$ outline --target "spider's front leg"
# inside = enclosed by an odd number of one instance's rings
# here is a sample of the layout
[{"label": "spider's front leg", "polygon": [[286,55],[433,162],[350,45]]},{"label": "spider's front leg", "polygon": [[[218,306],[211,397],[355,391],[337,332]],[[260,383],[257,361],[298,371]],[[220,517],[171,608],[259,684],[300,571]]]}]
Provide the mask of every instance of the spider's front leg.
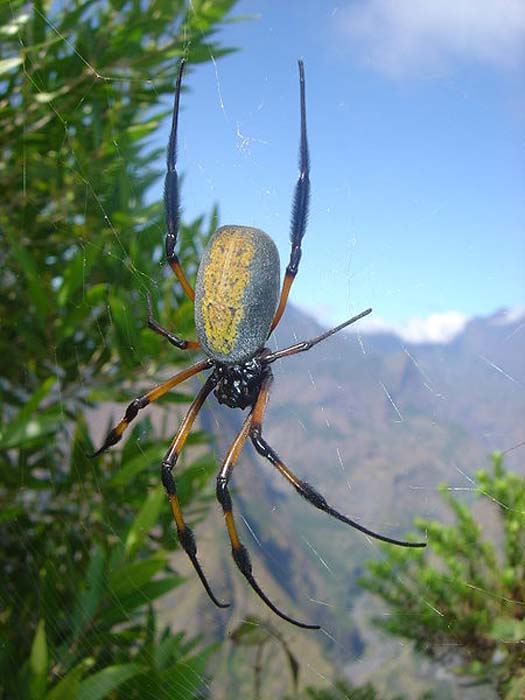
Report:
[{"label": "spider's front leg", "polygon": [[292,217],[290,233],[291,247],[289,262],[287,266],[277,309],[271,325],[270,332],[277,326],[285,309],[291,287],[297,274],[302,253],[301,244],[305,233],[308,215],[310,195],[310,169],[306,122],[305,85],[304,67],[303,60],[298,61],[300,84],[300,119],[299,176],[296,184],[292,209]]},{"label": "spider's front leg", "polygon": [[180,209],[178,176],[176,168],[177,148],[177,134],[179,110],[182,76],[185,64],[185,59],[180,60],[176,81],[172,122],[167,153],[167,169],[164,187],[164,199],[166,215],[167,232],[165,242],[165,249],[167,261],[177,277],[189,299],[194,302],[195,293],[185,274],[175,250],[180,224]]},{"label": "spider's front leg", "polygon": [[108,434],[102,446],[91,456],[95,457],[99,455],[107,449],[119,442],[124,432],[128,426],[134,419],[138,415],[139,411],[160,398],[173,388],[196,374],[212,366],[211,360],[203,360],[178,373],[140,397],[135,398],[128,406],[123,417],[120,421]]}]

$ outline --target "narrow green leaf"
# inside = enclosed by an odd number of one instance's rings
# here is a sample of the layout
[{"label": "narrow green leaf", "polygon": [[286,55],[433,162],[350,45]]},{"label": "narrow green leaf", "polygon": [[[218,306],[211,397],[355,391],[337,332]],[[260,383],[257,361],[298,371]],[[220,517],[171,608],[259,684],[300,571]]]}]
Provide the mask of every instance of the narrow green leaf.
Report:
[{"label": "narrow green leaf", "polygon": [[230,637],[233,642],[244,646],[257,646],[270,640],[273,636],[270,630],[256,617],[249,617],[233,630]]},{"label": "narrow green leaf", "polygon": [[156,600],[180,585],[186,580],[181,577],[173,576],[159,580],[150,581],[139,589],[125,596],[118,598],[111,607],[104,611],[104,624],[109,627],[120,622],[129,620],[130,613],[138,608]]},{"label": "narrow green leaf", "polygon": [[124,486],[134,479],[137,475],[143,471],[159,464],[166,449],[164,445],[153,445],[126,462],[125,466],[115,473],[109,482],[111,486]]},{"label": "narrow green leaf", "polygon": [[0,75],[6,73],[23,64],[23,60],[22,57],[14,57],[8,59],[0,60]]},{"label": "narrow green leaf", "polygon": [[33,640],[30,657],[30,669],[31,673],[30,686],[30,694],[31,700],[39,700],[44,697],[47,684],[47,678],[49,662],[48,657],[48,652],[45,628],[45,622],[42,618],[38,624]]},{"label": "narrow green leaf", "polygon": [[77,693],[76,700],[102,700],[107,697],[110,692],[126,681],[145,670],[143,666],[133,663],[109,666],[87,678],[80,683]]},{"label": "narrow green leaf", "polygon": [[97,545],[90,559],[87,572],[85,587],[78,592],[75,608],[72,618],[72,642],[80,631],[92,620],[96,613],[99,604],[106,589],[106,557],[104,551]]},{"label": "narrow green leaf", "polygon": [[46,700],[76,700],[82,676],[95,664],[94,659],[88,657],[71,669],[46,696]]},{"label": "narrow green leaf", "polygon": [[56,382],[56,377],[50,376],[44,381],[7,425],[0,436],[0,448],[5,449],[11,449],[50,433],[57,429],[60,413],[57,407],[53,407],[46,412],[36,414],[39,405],[49,393]]},{"label": "narrow green leaf", "polygon": [[153,525],[157,523],[161,509],[165,503],[165,492],[163,487],[160,485],[150,491],[145,500],[142,507],[130,528],[125,543],[125,552],[128,557],[132,556],[137,550],[143,542]]},{"label": "narrow green leaf", "polygon": [[123,596],[140,588],[149,581],[166,566],[167,560],[166,554],[158,551],[155,555],[147,559],[135,562],[129,563],[119,567],[110,574],[109,586],[113,594],[119,596]]}]

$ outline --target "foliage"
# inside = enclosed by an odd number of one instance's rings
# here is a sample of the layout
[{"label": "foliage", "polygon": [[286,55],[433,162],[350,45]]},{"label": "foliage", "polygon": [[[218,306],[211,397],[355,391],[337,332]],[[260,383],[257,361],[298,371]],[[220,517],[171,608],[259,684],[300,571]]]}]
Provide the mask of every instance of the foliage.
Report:
[{"label": "foliage", "polygon": [[261,695],[265,656],[270,648],[268,653],[273,655],[276,650],[281,651],[284,659],[288,667],[295,694],[297,693],[298,687],[300,665],[298,660],[291,650],[290,646],[274,626],[254,616],[250,616],[230,634],[230,639],[236,647],[254,647],[254,662],[253,666],[254,680],[254,700],[260,700]]},{"label": "foliage", "polygon": [[[327,688],[307,688],[304,695],[300,699],[309,700],[403,700],[402,696],[397,696],[388,698],[377,691],[372,684],[368,683],[362,686],[355,686],[343,680],[339,680]],[[432,693],[426,693],[420,697],[419,700],[432,700]]]},{"label": "foliage", "polygon": [[[0,473],[2,566],[0,628],[1,698],[80,698],[201,697],[204,666],[209,651],[159,629],[151,603],[183,582],[169,564],[175,544],[170,516],[159,482],[158,465],[166,448],[147,420],[137,423],[124,447],[96,460],[88,459],[93,447],[86,411],[102,402],[127,401],[158,376],[189,360],[145,328],[145,292],[151,287],[158,321],[186,335],[192,332],[192,308],[160,264],[164,231],[162,203],[146,205],[145,193],[160,174],[152,167],[160,155],[149,140],[170,109],[177,58],[184,53],[192,64],[225,54],[213,36],[236,0],[191,0],[110,1],[76,0],[66,3],[9,1],[0,5],[0,317],[3,323],[0,344]],[[181,497],[190,521],[199,515],[199,495],[215,464],[207,455],[183,465],[179,480]],[[216,226],[215,213],[207,226],[202,218],[183,228],[179,254],[191,277],[205,239]],[[164,403],[187,402],[189,395],[175,392]],[[206,437],[197,432],[189,444],[206,443]]]},{"label": "foliage", "polygon": [[[401,696],[385,698],[370,682],[360,687],[353,685],[344,680],[337,680],[328,687],[318,688],[309,686],[300,692],[299,685],[301,666],[299,655],[294,654],[290,645],[273,625],[254,616],[250,616],[231,633],[230,638],[235,647],[253,648],[253,667],[254,685],[253,700],[261,700],[264,683],[264,678],[270,680],[266,667],[274,659],[276,654],[280,653],[283,663],[283,667],[289,670],[293,693],[285,696],[282,700],[341,700],[397,700],[404,700]],[[421,696],[419,700],[432,700],[433,694],[429,692]]]},{"label": "foliage", "polygon": [[383,561],[368,564],[369,574],[362,582],[366,588],[382,597],[392,609],[388,616],[375,621],[392,635],[413,639],[416,649],[477,683],[494,685],[500,697],[511,698],[524,697],[525,638],[525,480],[505,470],[501,454],[494,454],[492,472],[479,471],[476,475],[478,497],[496,512],[495,534],[489,540],[477,523],[471,509],[454,497],[446,486],[441,487],[442,495],[454,515],[455,521],[451,526],[421,519],[415,522],[419,530],[427,534],[431,548],[426,558],[413,556],[410,552],[389,549]]}]

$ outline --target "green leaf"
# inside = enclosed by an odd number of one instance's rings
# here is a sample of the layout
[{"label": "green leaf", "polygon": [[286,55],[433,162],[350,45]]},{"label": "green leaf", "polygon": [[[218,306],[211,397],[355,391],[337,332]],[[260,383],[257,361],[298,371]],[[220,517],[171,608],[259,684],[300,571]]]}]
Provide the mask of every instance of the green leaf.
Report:
[{"label": "green leaf", "polygon": [[82,676],[94,665],[95,661],[91,658],[87,658],[71,669],[46,696],[46,700],[76,700],[81,681]]},{"label": "green leaf", "polygon": [[156,669],[162,670],[173,663],[173,659],[181,655],[181,643],[184,635],[180,633],[175,635],[168,635],[156,645],[154,663]]},{"label": "green leaf", "polygon": [[525,697],[525,673],[521,672],[518,677],[513,678],[510,682],[507,693],[505,696],[505,700],[523,700]]},{"label": "green leaf", "polygon": [[257,646],[270,640],[273,636],[271,630],[257,617],[250,616],[231,632],[230,638],[233,642],[245,646]]},{"label": "green leaf", "polygon": [[76,700],[102,700],[107,697],[110,692],[117,688],[121,684],[145,670],[143,666],[133,663],[109,666],[85,679],[80,683],[77,694]]},{"label": "green leaf", "polygon": [[496,641],[501,641],[506,643],[517,642],[525,642],[525,620],[521,620],[509,618],[500,617],[495,619],[489,632],[489,636]]},{"label": "green leaf", "polygon": [[96,259],[99,253],[95,247],[86,246],[76,254],[68,264],[64,267],[62,282],[57,297],[57,302],[60,307],[64,306],[69,302],[76,291],[83,286]]},{"label": "green leaf", "polygon": [[17,67],[22,65],[23,61],[22,57],[14,57],[12,58],[0,60],[0,75],[7,73]]},{"label": "green leaf", "polygon": [[104,610],[104,624],[109,627],[120,622],[129,620],[130,613],[138,608],[153,602],[182,584],[185,580],[181,577],[170,576],[160,580],[150,581],[144,585],[139,589],[132,592],[115,600],[111,606]]},{"label": "green leaf", "polygon": [[141,452],[126,462],[125,466],[118,470],[110,480],[110,485],[119,487],[124,486],[133,481],[135,477],[143,471],[150,468],[154,465],[158,468],[166,449],[163,444],[157,445],[152,446]]},{"label": "green leaf", "polygon": [[128,558],[134,555],[134,554],[144,541],[150,530],[158,521],[161,508],[165,506],[166,500],[165,492],[163,486],[160,485],[150,491],[145,500],[141,509],[135,519],[128,532],[125,542],[125,552]]},{"label": "green leaf", "polygon": [[150,558],[121,566],[111,573],[109,581],[109,586],[113,594],[119,596],[123,596],[141,588],[166,566],[167,562],[167,555],[162,552],[157,552]]},{"label": "green leaf", "polygon": [[55,432],[63,419],[62,412],[58,406],[53,406],[46,411],[36,412],[39,406],[49,393],[56,383],[56,377],[51,376],[46,379],[7,425],[0,436],[0,449],[11,449],[37,441],[44,436]]},{"label": "green leaf", "polygon": [[44,696],[47,685],[47,679],[49,662],[45,628],[45,622],[42,618],[38,624],[33,640],[30,657],[30,663],[29,663],[31,675],[30,682],[30,694],[31,700],[38,700]]},{"label": "green leaf", "polygon": [[82,629],[88,625],[94,617],[106,589],[106,557],[104,551],[97,545],[89,561],[85,584],[84,588],[77,593],[75,609],[72,616],[72,642]]},{"label": "green leaf", "polygon": [[206,668],[209,657],[215,648],[214,646],[208,648],[199,654],[178,663],[173,667],[167,669],[160,674],[161,683],[169,686],[172,697],[178,700],[195,700],[200,697],[199,693],[206,685]]}]

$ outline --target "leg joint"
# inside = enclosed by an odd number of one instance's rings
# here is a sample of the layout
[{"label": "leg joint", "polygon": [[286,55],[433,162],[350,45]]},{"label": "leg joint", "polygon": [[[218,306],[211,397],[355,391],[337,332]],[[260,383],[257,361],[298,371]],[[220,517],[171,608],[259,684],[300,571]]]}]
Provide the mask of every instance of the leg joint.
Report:
[{"label": "leg joint", "polygon": [[186,553],[190,556],[196,556],[197,550],[195,539],[193,534],[190,528],[186,526],[183,530],[179,528],[177,531],[179,540],[182,546]]},{"label": "leg joint", "polygon": [[140,397],[133,400],[129,405],[126,410],[125,415],[125,419],[129,422],[135,418],[139,411],[148,405],[150,401],[145,397]]},{"label": "leg joint", "polygon": [[169,496],[174,496],[177,494],[175,482],[172,475],[172,471],[173,465],[169,461],[165,460],[162,462],[161,473],[161,477],[162,483],[166,491]]},{"label": "leg joint", "polygon": [[311,485],[306,482],[300,482],[300,486],[298,489],[301,494],[306,499],[310,502],[316,507],[320,509],[325,511],[329,507],[327,502],[325,498],[315,489]]},{"label": "leg joint", "polygon": [[216,495],[217,499],[221,505],[224,512],[232,512],[232,502],[230,494],[227,485],[227,481],[226,477],[218,476],[217,478]]},{"label": "leg joint", "polygon": [[255,430],[254,433],[250,433],[251,440],[254,447],[259,454],[269,460],[274,466],[278,464],[279,460],[277,455],[268,444],[262,437],[260,427],[259,430]]},{"label": "leg joint", "polygon": [[232,548],[232,555],[235,562],[242,573],[246,576],[251,577],[252,573],[252,567],[249,555],[247,550],[242,544],[237,548]]},{"label": "leg joint", "polygon": [[261,424],[257,422],[258,423],[253,423],[250,429],[250,437],[253,442],[255,447],[255,441],[259,441],[260,442],[262,434],[262,429]]}]

